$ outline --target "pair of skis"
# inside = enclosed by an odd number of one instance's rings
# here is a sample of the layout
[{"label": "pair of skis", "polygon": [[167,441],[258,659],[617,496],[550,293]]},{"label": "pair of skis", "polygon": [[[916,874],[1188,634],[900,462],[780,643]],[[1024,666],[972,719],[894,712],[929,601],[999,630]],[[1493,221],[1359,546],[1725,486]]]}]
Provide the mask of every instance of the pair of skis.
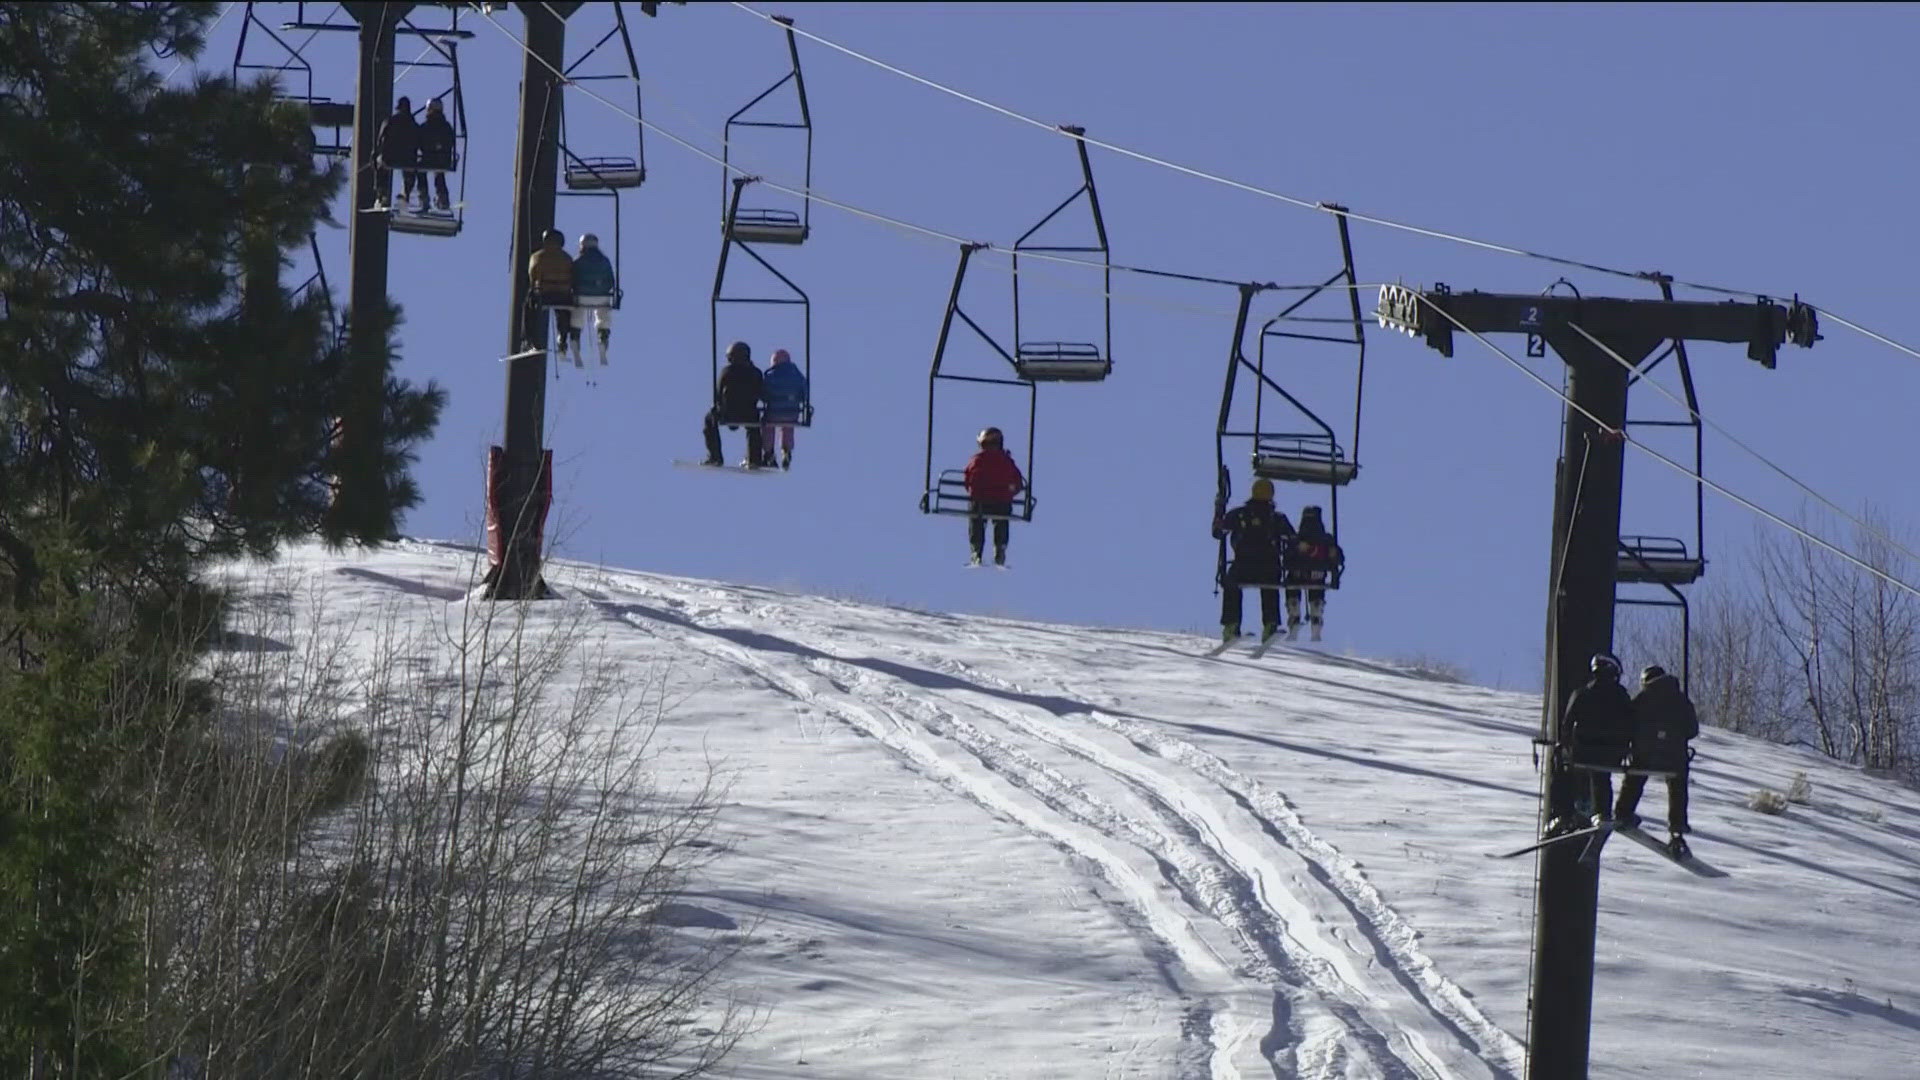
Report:
[{"label": "pair of skis", "polygon": [[[1259,640],[1248,654],[1249,659],[1262,658],[1274,643],[1288,639],[1284,633],[1277,633]],[[1249,640],[1248,638],[1236,637],[1214,647],[1203,654],[1207,658],[1219,657],[1234,646]]]},{"label": "pair of skis", "polygon": [[1638,828],[1620,828],[1610,821],[1549,837],[1519,849],[1507,852],[1487,852],[1488,857],[1506,859],[1528,854],[1549,846],[1576,840],[1585,840],[1585,846],[1579,860],[1589,865],[1597,865],[1600,853],[1608,837],[1616,833],[1623,835],[1701,877],[1712,878],[1727,877],[1726,873],[1701,862],[1689,851],[1677,858],[1667,846]]}]

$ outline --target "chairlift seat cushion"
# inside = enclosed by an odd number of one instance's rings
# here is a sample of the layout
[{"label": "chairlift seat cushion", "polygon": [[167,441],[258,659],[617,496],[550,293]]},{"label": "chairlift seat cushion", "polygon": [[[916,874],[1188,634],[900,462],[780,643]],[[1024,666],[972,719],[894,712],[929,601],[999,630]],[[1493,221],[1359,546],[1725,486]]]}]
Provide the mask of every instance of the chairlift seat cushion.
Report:
[{"label": "chairlift seat cushion", "polygon": [[576,190],[594,190],[638,187],[644,182],[645,173],[634,158],[598,157],[568,161],[565,170],[565,182],[568,188]]},{"label": "chairlift seat cushion", "polygon": [[772,209],[742,209],[737,211],[731,224],[730,233],[734,239],[752,242],[783,243],[801,243],[807,238],[808,228],[796,212]]},{"label": "chairlift seat cushion", "polygon": [[1704,560],[1693,558],[1675,558],[1644,555],[1645,566],[1639,559],[1623,555],[1617,560],[1616,581],[1620,583],[1639,584],[1662,584],[1685,585],[1694,583],[1704,576]]},{"label": "chairlift seat cushion", "polygon": [[1266,451],[1254,453],[1251,469],[1256,476],[1274,480],[1344,485],[1352,481],[1357,473],[1357,463],[1322,457],[1303,456]]},{"label": "chairlift seat cushion", "polygon": [[392,214],[390,228],[394,231],[443,237],[450,237],[458,234],[461,227],[461,220],[452,214],[442,213],[409,213],[397,211]]},{"label": "chairlift seat cushion", "polygon": [[342,128],[352,126],[354,119],[354,106],[350,103],[320,99],[307,101],[312,126],[335,128]]}]

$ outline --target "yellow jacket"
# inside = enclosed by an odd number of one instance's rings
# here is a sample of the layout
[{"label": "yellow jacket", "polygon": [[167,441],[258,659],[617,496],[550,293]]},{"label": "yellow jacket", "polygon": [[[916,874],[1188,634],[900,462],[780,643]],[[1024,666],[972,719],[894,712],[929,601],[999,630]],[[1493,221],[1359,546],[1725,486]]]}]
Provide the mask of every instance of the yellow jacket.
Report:
[{"label": "yellow jacket", "polygon": [[529,262],[529,280],[535,292],[571,292],[573,288],[573,260],[564,250],[543,248],[532,253]]}]

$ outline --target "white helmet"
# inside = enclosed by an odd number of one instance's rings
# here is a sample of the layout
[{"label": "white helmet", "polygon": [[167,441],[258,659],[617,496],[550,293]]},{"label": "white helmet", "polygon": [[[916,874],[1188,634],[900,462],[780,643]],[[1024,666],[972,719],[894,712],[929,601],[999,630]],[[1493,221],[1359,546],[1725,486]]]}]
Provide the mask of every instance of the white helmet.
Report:
[{"label": "white helmet", "polygon": [[583,233],[578,241],[582,249],[598,247],[598,240],[596,235],[592,233]]}]

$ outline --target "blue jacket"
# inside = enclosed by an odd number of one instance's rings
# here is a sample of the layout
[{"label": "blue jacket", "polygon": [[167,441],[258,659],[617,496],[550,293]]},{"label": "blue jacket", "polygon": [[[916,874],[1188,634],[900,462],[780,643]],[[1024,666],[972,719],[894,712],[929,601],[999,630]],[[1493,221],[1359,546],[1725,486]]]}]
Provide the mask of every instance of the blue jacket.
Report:
[{"label": "blue jacket", "polygon": [[597,248],[588,248],[574,259],[574,286],[576,295],[607,296],[614,294],[616,286],[615,274],[611,262],[606,255]]},{"label": "blue jacket", "polygon": [[808,401],[808,379],[797,364],[788,361],[770,366],[763,374],[762,399],[766,405],[766,420],[774,422],[791,422],[799,419]]}]

